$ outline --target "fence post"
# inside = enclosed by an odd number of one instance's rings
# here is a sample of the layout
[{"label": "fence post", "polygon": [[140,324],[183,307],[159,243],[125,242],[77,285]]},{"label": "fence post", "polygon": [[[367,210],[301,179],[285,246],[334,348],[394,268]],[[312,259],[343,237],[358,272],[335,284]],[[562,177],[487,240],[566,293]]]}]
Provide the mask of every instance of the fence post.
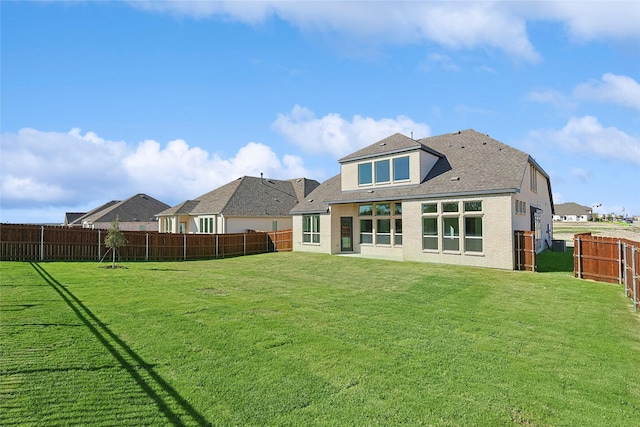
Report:
[{"label": "fence post", "polygon": [[44,259],[44,226],[41,226],[41,230],[40,247],[40,260],[43,261]]},{"label": "fence post", "polygon": [[618,239],[618,251],[619,271],[619,283],[622,283],[623,276],[623,272],[624,264],[623,266],[622,247],[622,241]]},{"label": "fence post", "polygon": [[145,256],[145,260],[148,261],[149,259],[149,233],[146,233],[146,239],[145,246],[146,244]]},{"label": "fence post", "polygon": [[98,261],[102,260],[101,259],[101,231],[102,230],[98,229]]},{"label": "fence post", "polygon": [[636,247],[632,245],[632,271],[634,300],[634,311],[638,312],[638,288],[637,284],[638,278],[636,268]]},{"label": "fence post", "polygon": [[187,236],[185,232],[183,235],[183,259],[186,260],[187,256]]},{"label": "fence post", "polygon": [[579,235],[576,240],[577,252],[576,256],[577,262],[577,270],[578,278],[582,278],[581,263],[581,239]]},{"label": "fence post", "polygon": [[246,239],[247,235],[245,232],[243,235],[243,255],[247,256],[246,255]]},{"label": "fence post", "polygon": [[629,297],[628,278],[627,274],[628,264],[626,257],[627,253],[627,246],[626,241],[623,245],[622,259],[623,261],[623,281],[625,292],[625,297]]},{"label": "fence post", "polygon": [[217,233],[215,236],[215,256],[216,260],[218,258],[219,248],[219,236]]}]

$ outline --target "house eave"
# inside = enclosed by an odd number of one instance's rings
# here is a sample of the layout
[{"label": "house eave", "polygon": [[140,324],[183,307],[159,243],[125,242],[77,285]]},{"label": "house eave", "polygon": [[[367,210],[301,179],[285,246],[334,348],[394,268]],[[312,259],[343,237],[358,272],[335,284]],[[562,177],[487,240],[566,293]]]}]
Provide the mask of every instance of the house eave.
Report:
[{"label": "house eave", "polygon": [[349,204],[392,200],[408,200],[445,198],[472,197],[476,196],[497,195],[515,193],[519,191],[517,188],[507,188],[505,189],[483,190],[459,192],[436,193],[413,195],[407,195],[394,198],[393,196],[389,197],[384,196],[380,197],[369,197],[371,198],[359,197],[336,201],[324,201],[329,205]]}]

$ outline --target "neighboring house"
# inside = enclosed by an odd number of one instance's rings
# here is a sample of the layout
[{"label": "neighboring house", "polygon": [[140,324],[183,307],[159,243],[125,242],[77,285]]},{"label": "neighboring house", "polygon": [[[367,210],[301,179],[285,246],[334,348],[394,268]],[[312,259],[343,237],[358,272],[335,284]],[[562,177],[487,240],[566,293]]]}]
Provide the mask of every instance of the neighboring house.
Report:
[{"label": "neighboring house", "polygon": [[553,216],[553,221],[583,222],[589,221],[592,215],[592,208],[590,207],[580,205],[576,203],[571,202],[567,203],[559,204],[555,205],[555,213]]},{"label": "neighboring house", "polygon": [[159,212],[166,209],[170,206],[145,194],[137,194],[127,199],[122,201],[113,200],[86,213],[74,213],[68,212],[65,216],[64,225],[74,227],[79,227],[97,229],[109,229],[113,221],[118,217],[120,230],[129,231],[158,231],[158,225],[155,215]]},{"label": "neighboring house", "polygon": [[535,230],[537,252],[552,246],[552,216],[554,209],[549,177],[531,156],[473,130],[458,132],[416,140],[397,133],[340,159],[341,173],[323,183],[292,210],[293,220],[293,250],[337,254],[360,254],[367,257],[479,266],[510,269],[515,269],[514,230]]},{"label": "neighboring house", "polygon": [[157,214],[160,232],[175,233],[197,233],[220,234],[245,232],[249,230],[269,231],[291,229],[292,225],[291,209],[320,184],[316,181],[303,178],[282,181],[264,178],[244,176],[203,195],[193,200],[187,200]]}]

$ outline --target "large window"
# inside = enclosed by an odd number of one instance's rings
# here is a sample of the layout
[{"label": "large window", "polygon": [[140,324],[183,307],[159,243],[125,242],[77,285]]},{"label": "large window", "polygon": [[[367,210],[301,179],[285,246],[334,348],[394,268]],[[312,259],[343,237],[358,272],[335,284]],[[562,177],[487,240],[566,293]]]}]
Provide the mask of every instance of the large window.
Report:
[{"label": "large window", "polygon": [[388,159],[383,159],[375,161],[364,162],[358,164],[358,185],[365,186],[375,184],[389,184],[393,182],[407,182],[410,178],[410,156],[405,156]]},{"label": "large window", "polygon": [[363,163],[358,165],[358,185],[365,185],[372,184],[372,163]]},{"label": "large window", "polygon": [[409,166],[409,156],[403,157],[393,159],[393,171],[394,181],[408,180],[410,179]]},{"label": "large window", "polygon": [[[443,251],[471,253],[483,253],[483,210],[481,201],[458,202],[423,203],[422,208],[423,217],[422,222],[423,250],[432,251]],[[464,209],[460,213],[460,207]]]},{"label": "large window", "polygon": [[213,233],[214,231],[214,217],[202,218],[203,217],[199,218],[199,232],[202,233]]},{"label": "large window", "polygon": [[389,160],[383,160],[374,162],[375,168],[375,183],[385,183],[390,182],[390,164]]},{"label": "large window", "polygon": [[303,243],[320,243],[320,215],[303,215]]},{"label": "large window", "polygon": [[402,211],[402,207],[401,203],[397,203],[385,202],[387,203],[365,204],[359,205],[360,227],[360,243],[365,244],[386,245],[402,245],[402,221],[401,217]]}]

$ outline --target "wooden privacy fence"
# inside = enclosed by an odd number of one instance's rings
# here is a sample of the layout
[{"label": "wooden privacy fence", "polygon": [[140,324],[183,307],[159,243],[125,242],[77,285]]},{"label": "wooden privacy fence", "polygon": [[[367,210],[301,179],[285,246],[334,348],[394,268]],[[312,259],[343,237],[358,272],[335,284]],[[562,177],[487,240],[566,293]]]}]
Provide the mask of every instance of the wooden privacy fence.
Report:
[{"label": "wooden privacy fence", "polygon": [[634,310],[638,311],[640,300],[638,285],[638,279],[640,275],[640,243],[626,239],[593,236],[589,233],[574,234],[574,276],[579,278],[611,283],[623,284],[625,288],[625,295],[633,299]]},{"label": "wooden privacy fence", "polygon": [[515,263],[515,270],[532,271],[537,271],[536,247],[535,231],[514,231]]},{"label": "wooden privacy fence", "polygon": [[[292,229],[273,232],[253,232],[229,234],[175,234],[139,231],[122,231],[126,240],[126,245],[118,249],[116,258],[120,261],[152,261],[210,259],[261,253],[292,250]],[[108,230],[96,230],[55,226],[23,225],[15,224],[0,224],[0,260],[27,261],[54,261],[58,260],[77,261],[98,261],[104,258],[108,250],[103,244]]]}]

